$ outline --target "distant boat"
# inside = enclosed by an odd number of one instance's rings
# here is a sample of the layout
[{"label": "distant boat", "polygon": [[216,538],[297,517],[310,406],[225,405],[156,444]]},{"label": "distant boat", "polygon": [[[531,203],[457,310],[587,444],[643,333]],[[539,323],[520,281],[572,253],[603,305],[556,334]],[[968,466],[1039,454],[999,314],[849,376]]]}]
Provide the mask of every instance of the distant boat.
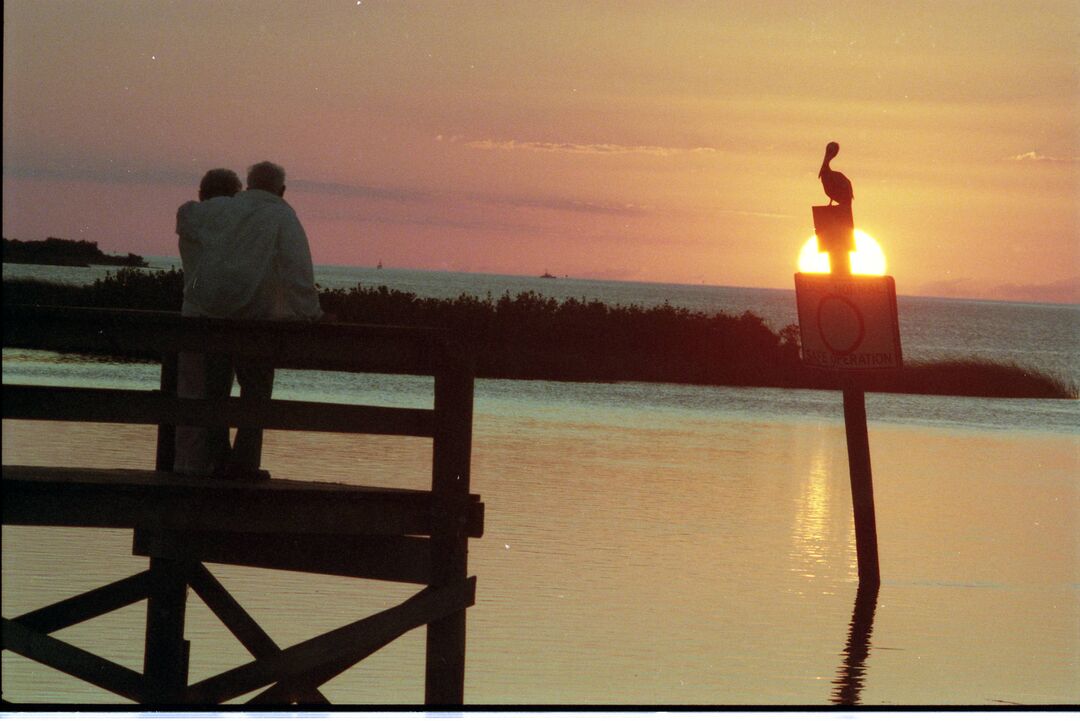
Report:
[{"label": "distant boat", "polygon": [[381,260],[382,259],[380,259],[377,264],[376,270],[380,270],[383,268],[383,264]]},{"label": "distant boat", "polygon": [[540,277],[541,278],[553,279],[557,277],[556,276],[549,273],[549,272],[545,271]]}]

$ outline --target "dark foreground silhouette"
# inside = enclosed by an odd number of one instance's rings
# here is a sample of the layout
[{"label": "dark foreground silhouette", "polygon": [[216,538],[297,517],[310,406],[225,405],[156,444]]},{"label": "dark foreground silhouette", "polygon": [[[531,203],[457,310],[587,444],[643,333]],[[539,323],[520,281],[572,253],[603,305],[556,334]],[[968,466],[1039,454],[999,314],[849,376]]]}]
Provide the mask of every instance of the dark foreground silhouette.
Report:
[{"label": "dark foreground silhouette", "polygon": [[[463,295],[455,299],[430,299],[394,289],[358,287],[350,290],[322,290],[319,297],[323,309],[346,323],[447,327],[477,347],[477,377],[593,382],[631,381],[822,389],[837,389],[835,373],[804,367],[799,356],[799,333],[795,325],[774,332],[760,317],[748,312],[738,316],[697,312],[665,304],[648,308],[574,299],[559,301],[531,292],[497,298]],[[863,374],[863,386],[867,391],[994,397],[1077,398],[1077,387],[1046,374],[1012,364],[968,359],[908,364],[903,370]],[[178,271],[145,272],[123,269],[89,286],[77,287],[27,280],[8,281],[3,284],[3,303],[165,310],[179,310],[182,293],[182,274]]]}]

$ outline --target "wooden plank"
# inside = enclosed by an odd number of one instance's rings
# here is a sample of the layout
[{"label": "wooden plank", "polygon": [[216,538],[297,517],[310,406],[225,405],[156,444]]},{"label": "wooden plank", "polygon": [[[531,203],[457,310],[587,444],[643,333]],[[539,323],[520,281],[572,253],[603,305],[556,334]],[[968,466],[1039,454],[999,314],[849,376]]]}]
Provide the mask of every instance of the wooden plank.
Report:
[{"label": "wooden plank", "polygon": [[355,664],[408,631],[475,602],[475,578],[470,578],[459,584],[435,589],[426,588],[399,605],[369,617],[297,644],[273,656],[257,660],[201,681],[190,686],[187,702],[196,704],[221,703],[271,683],[281,682],[290,683],[293,678],[318,674],[320,669],[329,667],[338,668],[347,660]]},{"label": "wooden plank", "polygon": [[440,363],[449,334],[443,329],[290,321],[263,321],[183,317],[177,313],[131,310],[5,305],[3,309],[3,342],[5,347],[25,347],[159,358],[161,353],[188,350],[274,359],[275,367],[304,368],[320,367],[351,371],[431,374]]},{"label": "wooden plank", "polygon": [[35,632],[48,634],[110,612],[145,599],[149,596],[150,588],[149,580],[151,572],[145,571],[129,577],[42,608],[16,617],[13,621]]},{"label": "wooden plank", "polygon": [[[2,470],[4,486],[32,483],[80,486],[100,486],[120,488],[141,488],[148,492],[197,493],[201,490],[217,493],[244,492],[253,494],[294,495],[310,498],[331,498],[338,500],[354,497],[369,499],[397,500],[406,503],[423,503],[431,501],[434,495],[431,491],[323,481],[303,481],[281,478],[260,482],[233,480],[204,476],[193,476],[149,470],[11,465],[4,465]],[[479,494],[469,494],[468,501],[479,501]]]},{"label": "wooden plank", "polygon": [[[20,525],[105,528],[155,528],[183,532],[236,530],[240,532],[300,534],[317,530],[327,530],[343,534],[429,534],[431,525],[430,514],[423,508],[393,503],[355,499],[302,501],[291,506],[276,501],[276,495],[253,497],[249,494],[223,493],[218,496],[175,496],[171,498],[158,495],[133,493],[106,488],[92,493],[79,491],[63,496],[53,493],[5,492],[2,512],[5,524]],[[247,506],[230,505],[228,498],[250,500]]]},{"label": "wooden plank", "polygon": [[[3,417],[12,419],[143,424],[162,424],[163,429],[178,425],[201,426],[257,427],[282,430],[336,432],[429,437],[433,436],[434,412],[426,409],[401,408],[278,400],[259,400],[234,398],[209,400],[171,397],[156,391],[14,385],[3,385]],[[162,467],[158,470],[170,470],[172,466]]]},{"label": "wooden plank", "polygon": [[35,632],[12,620],[2,619],[2,642],[5,649],[131,700],[141,702],[143,694],[143,676],[125,667],[90,653],[63,641]]},{"label": "wooden plank", "polygon": [[427,584],[431,578],[431,552],[429,538],[409,536],[351,536],[316,534],[245,534],[225,532],[189,534],[182,536],[141,531],[135,531],[134,554],[139,555],[167,557],[233,565],[410,583]]},{"label": "wooden plank", "polygon": [[[160,472],[119,469],[81,469],[15,466],[3,467],[3,523],[18,525],[46,525],[125,528],[152,528],[177,531],[221,531],[251,533],[320,533],[354,535],[430,535],[439,499],[431,492],[280,480],[256,483],[182,477]],[[471,500],[467,508],[467,533],[482,534],[483,505]]]}]

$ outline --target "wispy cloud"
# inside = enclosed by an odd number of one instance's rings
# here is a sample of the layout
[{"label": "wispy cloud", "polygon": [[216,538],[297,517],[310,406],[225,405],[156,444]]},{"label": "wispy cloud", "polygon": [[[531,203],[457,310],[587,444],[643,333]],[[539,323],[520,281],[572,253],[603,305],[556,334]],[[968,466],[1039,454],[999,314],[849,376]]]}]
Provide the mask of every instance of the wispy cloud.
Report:
[{"label": "wispy cloud", "polygon": [[596,155],[619,155],[640,154],[664,157],[689,154],[709,154],[719,152],[715,147],[680,147],[645,145],[626,145],[610,143],[595,143],[587,144],[567,142],[527,141],[486,139],[469,140],[458,136],[439,136],[435,139],[440,142],[460,143],[470,148],[488,151],[519,151],[549,153],[585,154]]},{"label": "wispy cloud", "polygon": [[436,197],[434,193],[421,189],[386,186],[373,186],[358,184],[348,184],[297,179],[288,181],[289,188],[309,193],[394,201],[399,202],[418,202],[429,201]]},{"label": "wispy cloud", "polygon": [[1080,157],[1065,158],[1046,155],[1034,150],[1012,156],[1011,160],[1022,162],[1062,163],[1071,163],[1080,162]]},{"label": "wispy cloud", "polygon": [[607,203],[558,197],[486,193],[473,191],[438,190],[325,182],[299,179],[288,183],[289,188],[304,192],[373,200],[383,200],[409,204],[451,204],[474,203],[507,207],[562,211],[593,214],[637,216],[647,214],[651,209],[641,205]]},{"label": "wispy cloud", "polygon": [[783,219],[795,217],[794,215],[790,214],[734,209],[716,209],[716,212],[723,215],[731,215],[752,217],[776,219]]},{"label": "wispy cloud", "polygon": [[390,213],[371,213],[359,208],[340,208],[329,211],[325,210],[316,211],[317,217],[324,220],[344,220],[364,224],[395,226],[417,226],[454,229],[458,230],[495,232],[515,236],[520,234],[557,236],[563,233],[561,228],[551,227],[530,223],[517,223],[488,217],[476,218],[454,218],[435,210],[424,212],[408,212],[397,215]]},{"label": "wispy cloud", "polygon": [[644,206],[632,204],[614,204],[553,197],[504,195],[471,193],[465,193],[460,196],[470,200],[487,204],[513,207],[607,215],[641,216],[649,213],[651,209]]},{"label": "wispy cloud", "polygon": [[83,159],[45,160],[34,162],[13,162],[3,164],[3,177],[36,180],[85,181],[99,183],[188,185],[196,187],[200,176],[176,167],[146,167],[130,163],[108,160],[98,161]]}]

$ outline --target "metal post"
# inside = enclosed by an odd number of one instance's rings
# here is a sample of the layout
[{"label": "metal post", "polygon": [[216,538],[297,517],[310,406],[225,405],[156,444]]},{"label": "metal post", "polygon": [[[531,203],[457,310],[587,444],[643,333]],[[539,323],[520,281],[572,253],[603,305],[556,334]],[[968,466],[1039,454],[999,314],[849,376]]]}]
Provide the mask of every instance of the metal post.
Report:
[{"label": "metal post", "polygon": [[845,426],[855,529],[859,582],[861,586],[880,586],[880,579],[876,527],[876,520],[865,404],[865,393],[849,375],[845,375],[842,379]]},{"label": "metal post", "polygon": [[[850,482],[852,495],[859,579],[860,587],[877,587],[881,584],[877,545],[876,522],[864,392],[853,375],[840,371],[839,375],[842,388]],[[819,242],[829,252],[831,275],[842,277],[851,276],[850,251],[854,250],[854,226],[849,206],[826,206],[824,210],[819,207],[814,209]]]}]

